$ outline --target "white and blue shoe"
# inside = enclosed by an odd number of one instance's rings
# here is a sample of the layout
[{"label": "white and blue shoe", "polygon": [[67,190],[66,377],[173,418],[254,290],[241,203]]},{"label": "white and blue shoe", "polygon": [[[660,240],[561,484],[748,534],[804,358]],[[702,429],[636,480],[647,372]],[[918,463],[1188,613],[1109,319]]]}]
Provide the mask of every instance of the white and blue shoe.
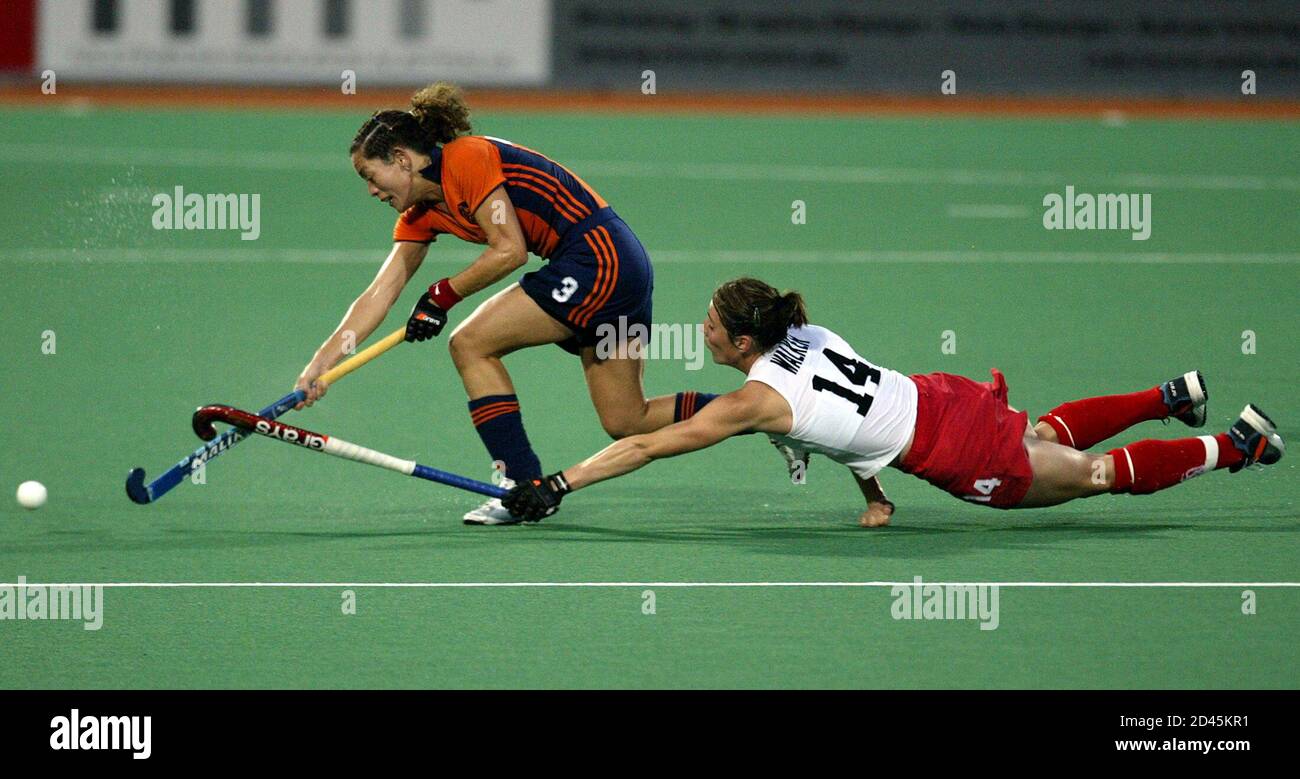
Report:
[{"label": "white and blue shoe", "polygon": [[1170,417],[1180,420],[1190,427],[1202,427],[1206,423],[1208,407],[1208,390],[1204,379],[1199,370],[1193,370],[1161,384],[1161,392]]},{"label": "white and blue shoe", "polygon": [[[466,513],[462,518],[465,525],[509,525],[520,524],[522,520],[512,516],[504,506],[499,498],[491,498],[478,507]],[[514,480],[502,479],[500,486],[504,489],[509,490],[515,486]]]},{"label": "white and blue shoe", "polygon": [[1245,459],[1229,470],[1236,472],[1253,465],[1272,465],[1279,461],[1285,452],[1285,443],[1277,432],[1275,424],[1263,411],[1253,404],[1248,404],[1228,432],[1236,448],[1245,455]]}]

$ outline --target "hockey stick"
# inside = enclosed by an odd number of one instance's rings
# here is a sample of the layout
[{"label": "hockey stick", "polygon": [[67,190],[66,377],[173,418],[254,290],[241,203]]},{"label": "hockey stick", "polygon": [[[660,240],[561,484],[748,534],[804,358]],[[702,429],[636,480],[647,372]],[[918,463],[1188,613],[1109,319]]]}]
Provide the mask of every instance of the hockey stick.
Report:
[{"label": "hockey stick", "polygon": [[203,406],[194,412],[191,423],[195,432],[202,440],[210,440],[217,435],[212,423],[216,421],[227,423],[246,431],[353,461],[365,463],[401,473],[492,497],[502,498],[507,492],[503,488],[402,459],[333,437],[317,433],[224,405]]},{"label": "hockey stick", "polygon": [[[162,475],[145,485],[145,470],[139,466],[128,473],[125,486],[127,494],[134,503],[145,505],[156,501],[178,485],[196,468],[225,452],[246,437],[247,433],[237,428],[232,428],[186,456]],[[378,356],[404,340],[405,330],[404,326],[325,373],[321,378],[330,385]],[[296,389],[260,411],[259,416],[269,419],[275,419],[305,399],[305,392]]]}]

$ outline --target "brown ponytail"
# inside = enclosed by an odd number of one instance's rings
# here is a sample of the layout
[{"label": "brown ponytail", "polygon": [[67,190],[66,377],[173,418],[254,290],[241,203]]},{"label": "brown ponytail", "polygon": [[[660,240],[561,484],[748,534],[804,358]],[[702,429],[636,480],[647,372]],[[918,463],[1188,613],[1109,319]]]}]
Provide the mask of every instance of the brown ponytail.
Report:
[{"label": "brown ponytail", "polygon": [[389,110],[376,112],[363,124],[354,137],[348,152],[353,153],[360,151],[365,159],[378,158],[390,163],[393,149],[400,146],[429,155],[437,145],[446,143],[472,130],[468,108],[459,87],[446,82],[436,82],[418,91],[411,96],[411,111]]},{"label": "brown ponytail", "polygon": [[468,107],[465,102],[461,90],[456,85],[446,82],[436,82],[416,92],[411,98],[411,112],[426,136],[438,144],[444,144],[461,135],[470,133],[472,129]]},{"label": "brown ponytail", "polygon": [[808,318],[803,298],[798,292],[788,291],[783,294],[773,287],[758,279],[745,277],[726,282],[715,291],[712,302],[719,319],[733,340],[743,335],[751,336],[761,352],[767,351],[783,339],[790,328],[808,324]]}]

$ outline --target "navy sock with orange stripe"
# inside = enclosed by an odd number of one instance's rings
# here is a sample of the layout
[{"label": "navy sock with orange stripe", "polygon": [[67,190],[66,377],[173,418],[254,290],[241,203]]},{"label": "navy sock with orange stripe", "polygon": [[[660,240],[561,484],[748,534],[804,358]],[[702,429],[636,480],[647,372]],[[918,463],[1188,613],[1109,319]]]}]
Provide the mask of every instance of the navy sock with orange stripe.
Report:
[{"label": "navy sock with orange stripe", "polygon": [[504,463],[506,476],[517,482],[540,477],[542,473],[540,462],[533,450],[524,429],[517,396],[512,394],[487,396],[469,401],[468,406],[472,420],[479,435],[493,460]]},{"label": "navy sock with orange stripe", "polygon": [[676,393],[674,411],[674,422],[679,422],[691,417],[718,395],[714,394],[691,391]]}]

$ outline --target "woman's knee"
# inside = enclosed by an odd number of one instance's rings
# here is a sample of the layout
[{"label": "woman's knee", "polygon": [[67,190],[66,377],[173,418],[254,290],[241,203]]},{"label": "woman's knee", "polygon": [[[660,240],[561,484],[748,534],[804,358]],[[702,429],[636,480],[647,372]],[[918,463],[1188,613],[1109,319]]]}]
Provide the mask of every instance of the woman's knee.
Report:
[{"label": "woman's knee", "polygon": [[638,419],[625,416],[612,418],[601,417],[601,423],[604,430],[613,440],[617,440],[639,434],[641,431]]},{"label": "woman's knee", "polygon": [[612,439],[617,440],[646,432],[644,423],[646,418],[647,404],[643,402],[640,407],[624,407],[606,412],[598,410],[602,427]]},{"label": "woman's knee", "polygon": [[1109,491],[1114,479],[1113,459],[1106,455],[1094,455],[1071,449],[1062,445],[1034,439],[1026,439],[1038,494],[1042,497],[1050,496],[1056,499],[1048,503],[1099,494]]},{"label": "woman's knee", "polygon": [[1109,492],[1114,480],[1113,460],[1107,455],[1089,455],[1085,454],[1072,470],[1071,487],[1079,496],[1088,496]]},{"label": "woman's knee", "polygon": [[460,366],[465,360],[469,358],[470,347],[469,340],[466,336],[463,329],[458,328],[449,335],[447,339],[447,347],[454,364]]},{"label": "woman's knee", "polygon": [[475,360],[490,356],[490,352],[475,328],[461,326],[452,332],[446,341],[452,360],[458,367]]},{"label": "woman's knee", "polygon": [[1114,458],[1110,455],[1095,455],[1090,457],[1089,470],[1087,477],[1087,483],[1090,490],[1095,493],[1108,492],[1114,484],[1115,476]]}]

